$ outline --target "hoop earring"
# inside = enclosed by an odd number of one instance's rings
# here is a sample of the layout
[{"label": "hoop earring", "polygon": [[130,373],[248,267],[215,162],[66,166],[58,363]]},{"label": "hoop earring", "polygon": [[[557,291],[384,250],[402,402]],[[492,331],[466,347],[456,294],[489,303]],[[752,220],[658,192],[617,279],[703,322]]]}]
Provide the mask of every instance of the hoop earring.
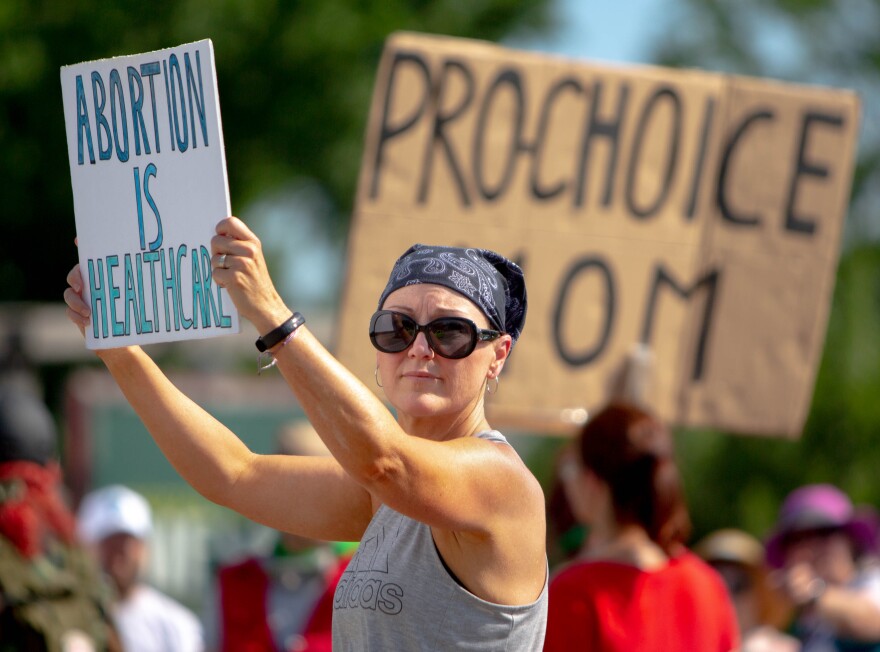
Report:
[{"label": "hoop earring", "polygon": [[376,383],[378,387],[383,388],[383,386],[378,375],[378,366],[377,366],[374,372],[374,376]]},{"label": "hoop earring", "polygon": [[[499,385],[499,380],[498,375],[487,380],[486,390],[485,390],[487,394],[491,395],[497,393]],[[495,380],[495,384],[494,389],[490,389],[491,387],[491,380]]]}]

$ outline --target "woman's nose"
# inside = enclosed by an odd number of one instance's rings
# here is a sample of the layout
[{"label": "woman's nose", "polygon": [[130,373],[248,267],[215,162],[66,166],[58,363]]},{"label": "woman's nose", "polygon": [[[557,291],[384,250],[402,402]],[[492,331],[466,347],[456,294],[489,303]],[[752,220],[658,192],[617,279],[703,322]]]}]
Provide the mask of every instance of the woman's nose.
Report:
[{"label": "woman's nose", "polygon": [[416,357],[433,357],[434,353],[430,346],[424,333],[423,332],[419,332],[410,348],[410,354]]}]

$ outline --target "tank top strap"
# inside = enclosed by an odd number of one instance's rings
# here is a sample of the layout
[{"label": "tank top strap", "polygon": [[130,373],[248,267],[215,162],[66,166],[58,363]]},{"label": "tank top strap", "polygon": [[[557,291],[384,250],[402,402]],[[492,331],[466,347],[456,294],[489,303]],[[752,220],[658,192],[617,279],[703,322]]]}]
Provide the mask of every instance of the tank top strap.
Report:
[{"label": "tank top strap", "polygon": [[492,429],[494,430],[489,430],[480,432],[475,435],[477,437],[488,441],[510,445],[510,444],[504,435],[502,435],[499,431]]}]

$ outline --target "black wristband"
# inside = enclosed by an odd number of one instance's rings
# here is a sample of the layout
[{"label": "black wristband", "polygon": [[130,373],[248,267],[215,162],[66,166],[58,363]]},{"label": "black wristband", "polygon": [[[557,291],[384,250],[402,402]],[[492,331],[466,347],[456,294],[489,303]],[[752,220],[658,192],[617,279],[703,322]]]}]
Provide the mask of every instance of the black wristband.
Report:
[{"label": "black wristband", "polygon": [[262,353],[271,348],[283,340],[305,323],[305,319],[302,314],[298,312],[294,312],[291,317],[279,326],[268,333],[258,338],[255,343],[257,350]]}]

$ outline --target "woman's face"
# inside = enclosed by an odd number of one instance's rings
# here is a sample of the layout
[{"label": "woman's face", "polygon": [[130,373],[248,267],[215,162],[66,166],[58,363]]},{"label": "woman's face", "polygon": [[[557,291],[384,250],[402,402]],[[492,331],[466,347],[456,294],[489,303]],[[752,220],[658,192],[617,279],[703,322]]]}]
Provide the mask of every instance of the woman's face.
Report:
[{"label": "woman's face", "polygon": [[813,531],[808,531],[789,538],[785,548],[785,557],[786,565],[805,564],[809,565],[817,576],[829,583],[841,585],[848,583],[854,574],[856,568],[852,543],[845,531],[830,529],[818,529]]},{"label": "woman's face", "polygon": [[[458,413],[470,412],[482,399],[484,385],[489,377],[498,377],[511,345],[510,335],[504,335],[492,341],[478,343],[473,353],[463,359],[448,359],[436,354],[429,346],[424,333],[419,332],[414,342],[406,349],[398,353],[377,352],[378,374],[386,396],[399,413],[414,418],[446,416],[455,417]],[[431,284],[415,284],[398,289],[387,297],[382,308],[406,314],[422,325],[441,317],[461,317],[469,319],[482,329],[492,328],[484,314],[466,297],[442,286]]]}]

